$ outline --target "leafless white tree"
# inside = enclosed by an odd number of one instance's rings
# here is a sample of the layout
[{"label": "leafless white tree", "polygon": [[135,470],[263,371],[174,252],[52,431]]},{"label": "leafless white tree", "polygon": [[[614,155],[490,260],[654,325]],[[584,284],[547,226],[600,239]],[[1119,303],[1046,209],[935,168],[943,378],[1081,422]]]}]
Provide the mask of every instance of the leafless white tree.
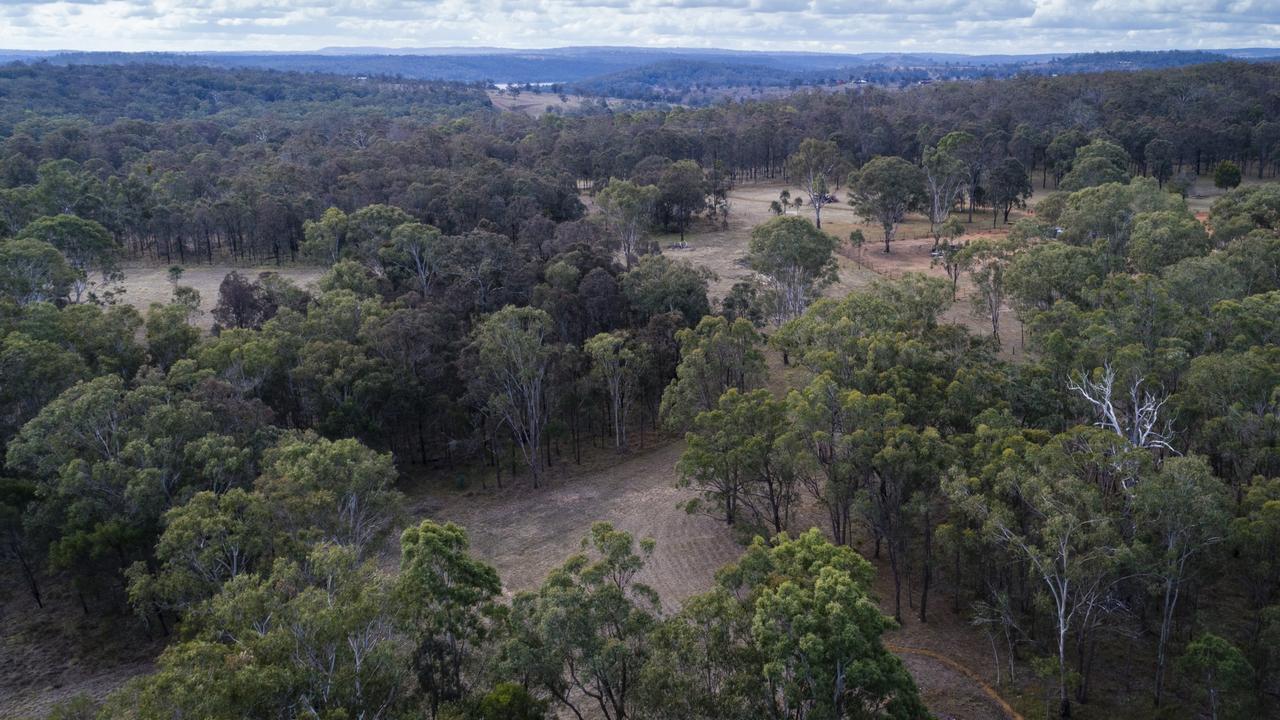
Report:
[{"label": "leafless white tree", "polygon": [[1068,389],[1077,393],[1092,405],[1099,418],[1095,424],[1099,427],[1111,430],[1137,447],[1155,450],[1166,450],[1178,455],[1177,450],[1170,444],[1173,434],[1169,421],[1161,418],[1161,412],[1168,399],[1168,393],[1155,393],[1143,388],[1143,378],[1136,378],[1130,383],[1126,398],[1116,398],[1116,373],[1109,363],[1104,366],[1101,379],[1095,380],[1083,373],[1068,381]]}]

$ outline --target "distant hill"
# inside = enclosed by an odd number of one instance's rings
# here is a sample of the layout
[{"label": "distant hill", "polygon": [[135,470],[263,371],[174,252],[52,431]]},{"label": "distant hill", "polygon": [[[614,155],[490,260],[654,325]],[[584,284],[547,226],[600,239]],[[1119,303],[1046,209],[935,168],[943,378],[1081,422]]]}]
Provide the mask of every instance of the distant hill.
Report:
[{"label": "distant hill", "polygon": [[1243,48],[1208,51],[1117,52],[1002,55],[967,55],[951,53],[868,53],[760,52],[714,49],[581,46],[532,50],[452,47],[430,48],[331,47],[309,52],[242,52],[152,53],[0,51],[0,62],[46,62],[57,65],[157,64],[175,66],[240,68],[446,81],[542,85],[556,83],[582,94],[675,102],[697,103],[714,99],[716,89],[815,86],[857,82],[894,86],[942,80],[1004,77],[1026,73],[1055,74],[1167,68],[1228,60],[1265,61],[1280,59],[1280,48]]}]

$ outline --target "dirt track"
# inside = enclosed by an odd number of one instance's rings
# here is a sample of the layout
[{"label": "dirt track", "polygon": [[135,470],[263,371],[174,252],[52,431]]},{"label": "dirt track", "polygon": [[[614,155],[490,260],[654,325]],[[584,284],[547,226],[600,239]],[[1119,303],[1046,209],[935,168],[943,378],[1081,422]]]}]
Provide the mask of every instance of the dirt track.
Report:
[{"label": "dirt track", "polygon": [[[677,505],[692,495],[675,487],[675,465],[684,447],[683,442],[671,442],[663,446],[618,457],[598,451],[584,468],[569,467],[538,491],[520,484],[501,491],[457,492],[421,491],[413,494],[408,509],[412,516],[457,522],[467,528],[475,554],[497,567],[507,594],[536,587],[550,570],[574,552],[594,521],[604,520],[639,537],[654,538],[657,547],[641,578],[660,594],[665,611],[674,611],[685,598],[711,587],[716,569],[737,558],[742,550],[722,521],[688,514]],[[982,667],[982,640],[962,619],[939,607],[925,626],[909,618],[902,628],[885,636],[891,650],[904,659],[929,707],[937,716],[978,720],[1021,719],[975,668]],[[877,584],[881,598],[888,597],[887,569],[882,567]]]}]

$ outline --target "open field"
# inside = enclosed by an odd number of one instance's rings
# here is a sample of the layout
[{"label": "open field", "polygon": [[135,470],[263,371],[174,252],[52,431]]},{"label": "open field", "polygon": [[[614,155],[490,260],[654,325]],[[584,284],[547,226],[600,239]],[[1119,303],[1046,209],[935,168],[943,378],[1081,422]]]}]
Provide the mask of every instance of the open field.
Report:
[{"label": "open field", "polygon": [[[845,201],[845,192],[836,191],[839,202],[823,208],[823,230],[845,240],[853,230],[860,230],[866,239],[864,247],[855,250],[845,242],[838,250],[840,281],[827,289],[826,296],[839,297],[880,277],[900,277],[907,272],[918,272],[944,279],[947,275],[940,266],[934,266],[930,254],[932,240],[927,218],[912,214],[900,225],[890,254],[883,253],[882,229],[878,225],[866,223]],[[723,229],[705,221],[686,237],[686,247],[679,248],[677,235],[660,236],[664,254],[710,268],[718,278],[711,283],[710,294],[714,300],[723,297],[736,282],[750,277],[752,273],[743,264],[752,228],[772,217],[768,207],[782,189],[798,190],[779,182],[741,184],[729,192],[731,212],[728,229]],[[944,313],[944,319],[964,326],[977,335],[990,333],[989,319],[974,312],[968,298],[970,289],[966,278],[960,281],[958,301]],[[1012,312],[1007,307],[1001,325],[1001,352],[1012,358],[1021,352],[1022,342],[1020,328]],[[1007,234],[1007,224],[992,228],[990,214],[977,211],[972,223],[966,223],[966,239]],[[1016,209],[1010,216],[1010,223],[1026,214]],[[812,210],[807,207],[798,211],[803,217],[812,217]],[[1046,191],[1038,191],[1029,204],[1031,208]],[[967,221],[967,213],[955,216]]]},{"label": "open field", "polygon": [[641,101],[612,98],[598,98],[572,94],[559,95],[549,91],[540,93],[522,92],[515,97],[499,90],[488,90],[487,94],[494,107],[507,112],[522,113],[535,118],[540,117],[549,112],[571,113],[580,110],[592,103],[598,103],[602,100],[612,111],[627,108],[645,107],[650,104]]},{"label": "open field", "polygon": [[[467,528],[475,554],[498,568],[507,595],[536,588],[548,572],[576,552],[594,521],[607,521],[639,538],[654,538],[657,546],[640,579],[658,591],[665,611],[677,611],[682,600],[711,587],[716,569],[736,559],[743,551],[724,522],[702,515],[690,515],[677,505],[693,496],[690,491],[677,488],[675,465],[684,447],[683,441],[667,441],[660,445],[619,457],[607,449],[588,453],[582,467],[562,464],[543,488],[534,490],[518,481],[502,490],[491,489],[442,490],[442,479],[421,482],[409,490],[408,514],[457,523]],[[929,707],[937,716],[981,720],[1007,717],[974,679],[956,669],[955,664],[994,684],[983,638],[960,617],[953,614],[940,596],[927,626],[908,616],[902,628],[884,638],[907,663]],[[891,580],[886,566],[880,568],[876,589],[886,612],[891,612]],[[811,507],[795,525],[799,532],[820,521]],[[388,567],[394,567],[396,548],[389,548],[385,557]]]},{"label": "open field", "polygon": [[[195,288],[201,295],[201,314],[193,321],[207,331],[214,323],[211,313],[217,302],[219,286],[227,274],[234,270],[239,272],[248,279],[256,279],[261,272],[274,272],[304,287],[310,285],[322,275],[323,268],[301,265],[237,267],[225,264],[184,266],[184,271],[179,284]],[[132,305],[143,314],[152,303],[166,303],[172,298],[172,286],[168,278],[168,267],[160,265],[131,264],[124,268],[124,294],[123,301]]]},{"label": "open field", "polygon": [[[1187,196],[1187,202],[1190,209],[1197,214],[1203,213],[1207,214],[1214,202],[1228,191],[1214,187],[1211,168],[1206,174],[1198,177]],[[1241,187],[1248,187],[1257,185],[1275,183],[1277,178],[1269,177],[1259,181],[1255,175],[1251,176],[1246,173],[1241,182]]]}]

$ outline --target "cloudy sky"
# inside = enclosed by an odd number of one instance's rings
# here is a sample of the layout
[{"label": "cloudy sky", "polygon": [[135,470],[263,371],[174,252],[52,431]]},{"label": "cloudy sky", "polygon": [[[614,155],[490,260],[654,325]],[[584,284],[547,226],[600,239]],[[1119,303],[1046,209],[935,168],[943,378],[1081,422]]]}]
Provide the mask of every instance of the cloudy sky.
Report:
[{"label": "cloudy sky", "polygon": [[834,51],[1047,52],[1066,50],[1151,49],[1280,46],[1280,0],[104,0],[0,0],[0,48],[107,50],[304,50],[330,46],[418,47],[456,45],[534,48],[583,44]]}]

